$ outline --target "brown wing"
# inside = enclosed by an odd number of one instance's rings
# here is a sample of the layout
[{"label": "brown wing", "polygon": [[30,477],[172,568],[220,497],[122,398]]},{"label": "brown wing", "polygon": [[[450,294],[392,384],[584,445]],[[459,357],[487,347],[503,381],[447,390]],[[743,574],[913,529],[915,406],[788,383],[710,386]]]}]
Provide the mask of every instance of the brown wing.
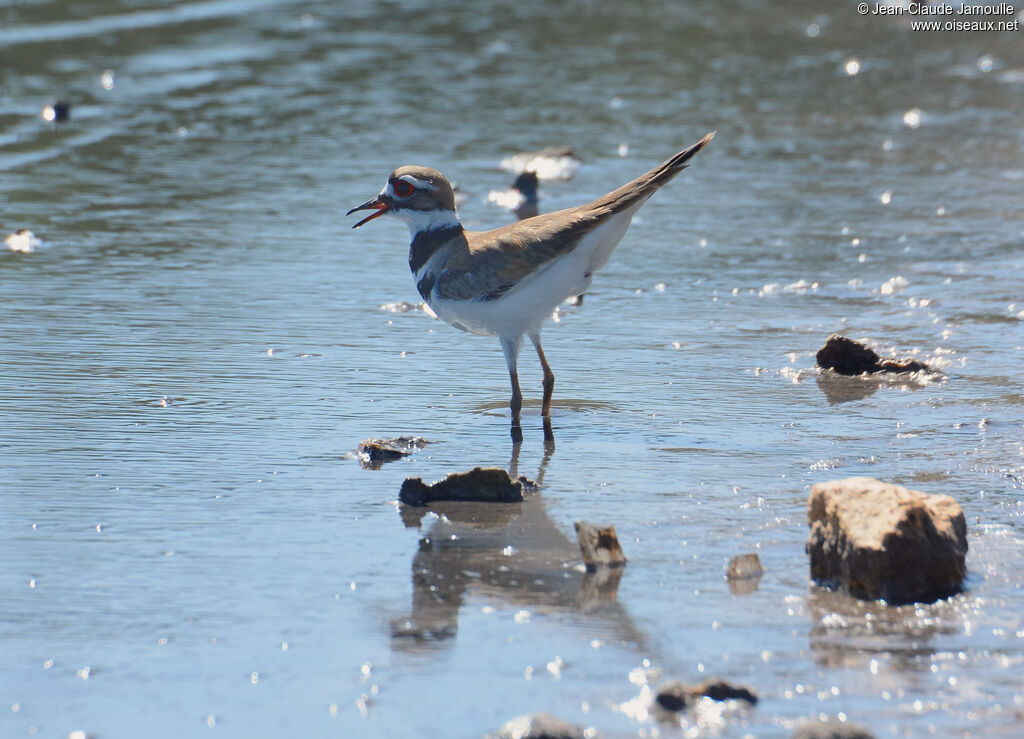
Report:
[{"label": "brown wing", "polygon": [[452,257],[442,272],[437,276],[436,289],[440,298],[458,300],[492,300],[500,297],[526,277],[577,246],[581,238],[599,223],[600,219],[575,208],[548,214],[540,218],[527,219],[492,231],[467,234],[471,245],[468,249]]}]

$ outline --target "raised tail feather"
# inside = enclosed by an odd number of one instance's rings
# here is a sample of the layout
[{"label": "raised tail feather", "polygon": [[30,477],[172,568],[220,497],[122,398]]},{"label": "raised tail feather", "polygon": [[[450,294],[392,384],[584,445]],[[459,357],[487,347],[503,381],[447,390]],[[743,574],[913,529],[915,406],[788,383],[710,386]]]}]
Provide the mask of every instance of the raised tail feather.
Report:
[{"label": "raised tail feather", "polygon": [[662,164],[596,201],[594,206],[618,209],[638,201],[644,201],[686,168],[688,160],[706,146],[717,132],[709,132],[700,141],[678,153]]}]

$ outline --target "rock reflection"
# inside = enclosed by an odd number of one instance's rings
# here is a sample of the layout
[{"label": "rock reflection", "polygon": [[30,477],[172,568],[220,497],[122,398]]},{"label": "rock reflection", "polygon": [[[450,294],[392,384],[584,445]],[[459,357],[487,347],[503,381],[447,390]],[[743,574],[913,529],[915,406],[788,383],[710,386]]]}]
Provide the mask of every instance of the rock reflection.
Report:
[{"label": "rock reflection", "polygon": [[930,644],[934,638],[960,632],[960,619],[953,613],[963,596],[927,605],[890,606],[882,601],[864,601],[813,585],[807,601],[811,623],[809,634],[810,645],[816,664],[831,668],[870,668],[873,674],[877,674],[877,658],[885,654],[888,670],[899,672],[917,672],[928,669],[935,650]]},{"label": "rock reflection", "polygon": [[[433,519],[412,560],[412,606],[410,615],[391,621],[392,645],[399,650],[433,649],[457,635],[459,610],[469,596],[491,600],[495,605],[538,612],[569,611],[600,619],[621,641],[643,647],[645,639],[615,595],[624,570],[618,567],[588,574],[584,569],[576,542],[561,531],[548,516],[541,493],[534,492],[518,503],[434,502],[427,508],[400,507],[403,522],[409,527],[420,527],[424,521]],[[545,453],[535,480],[540,484],[554,450],[553,434],[545,443]],[[518,476],[519,444],[514,444],[509,468],[510,476]]]},{"label": "rock reflection", "polygon": [[748,578],[735,580],[728,580],[727,582],[730,593],[735,596],[749,595],[758,592],[761,577]]},{"label": "rock reflection", "polygon": [[830,370],[823,370],[816,378],[817,385],[824,394],[829,405],[834,405],[866,399],[874,395],[879,388],[886,388],[907,391],[920,390],[941,379],[937,373],[916,372],[912,373],[900,373],[882,372],[874,374],[863,374],[850,376],[838,374]]},{"label": "rock reflection", "polygon": [[851,377],[838,375],[832,372],[822,372],[816,379],[817,386],[823,392],[829,405],[834,405],[866,399],[872,396],[878,389],[879,383],[860,376]]}]

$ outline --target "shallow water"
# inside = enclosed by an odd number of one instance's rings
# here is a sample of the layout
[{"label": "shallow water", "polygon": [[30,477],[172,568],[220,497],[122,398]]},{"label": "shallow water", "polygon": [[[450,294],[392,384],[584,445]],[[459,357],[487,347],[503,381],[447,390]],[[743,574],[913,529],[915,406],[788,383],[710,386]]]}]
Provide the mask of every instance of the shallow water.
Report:
[{"label": "shallow water", "polygon": [[[1022,56],[1018,33],[915,33],[905,22],[812,3],[464,3],[312,2],[98,0],[0,7],[0,228],[30,228],[46,242],[33,254],[0,253],[0,403],[0,562],[0,735],[191,736],[481,736],[517,714],[543,709],[609,736],[787,736],[804,717],[841,715],[881,735],[1015,735],[1024,719],[1024,624],[1021,617],[1024,368]],[[542,441],[539,368],[524,350],[525,442],[515,455],[506,428],[507,377],[496,341],[461,334],[417,311],[392,312],[381,307],[418,299],[406,265],[406,228],[383,220],[353,233],[343,211],[371,197],[399,163],[436,165],[470,193],[461,216],[474,229],[510,221],[485,195],[511,182],[498,162],[519,151],[571,144],[584,164],[571,181],[542,184],[541,208],[563,208],[604,193],[711,131],[719,134],[683,175],[647,204],[580,308],[566,307],[544,337],[556,378],[553,448]],[[957,498],[968,516],[970,575],[964,595],[920,608],[858,603],[808,585],[805,503],[813,482],[862,474]],[[394,503],[405,476],[433,479],[477,465],[499,465],[543,481],[542,492],[504,510],[444,510],[417,520]],[[833,331],[936,365],[944,378],[914,385],[838,382],[814,370],[814,353]],[[659,724],[642,711],[645,685],[714,675],[749,684],[762,698],[754,709],[703,707],[699,723]],[[572,521],[614,522],[629,560],[620,582],[598,587],[578,570]],[[405,461],[365,471],[351,453],[361,439],[404,434],[437,441]],[[722,577],[729,557],[756,549],[768,570],[753,593],[733,594]],[[49,125],[38,113],[58,96],[72,102],[71,122]]]}]

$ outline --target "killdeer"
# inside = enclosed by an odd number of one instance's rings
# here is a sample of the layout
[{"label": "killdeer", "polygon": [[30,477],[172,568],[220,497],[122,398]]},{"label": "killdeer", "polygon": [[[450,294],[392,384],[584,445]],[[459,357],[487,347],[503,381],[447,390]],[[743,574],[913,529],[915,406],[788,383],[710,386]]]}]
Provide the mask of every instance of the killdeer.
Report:
[{"label": "killdeer", "polygon": [[713,138],[713,132],[654,169],[591,203],[526,219],[492,230],[479,232],[465,231],[457,218],[451,183],[438,171],[424,166],[403,166],[394,171],[378,196],[348,211],[371,210],[376,211],[352,226],[357,228],[383,215],[395,215],[405,221],[412,235],[408,262],[417,282],[417,290],[436,315],[458,329],[477,334],[498,336],[508,367],[512,390],[510,406],[513,437],[521,438],[520,423],[522,395],[518,379],[517,360],[523,337],[528,335],[536,350],[543,372],[542,417],[549,418],[555,377],[542,351],[541,324],[565,298],[587,292],[595,271],[603,267],[626,231],[634,215],[653,194],[683,170],[687,162]]}]

